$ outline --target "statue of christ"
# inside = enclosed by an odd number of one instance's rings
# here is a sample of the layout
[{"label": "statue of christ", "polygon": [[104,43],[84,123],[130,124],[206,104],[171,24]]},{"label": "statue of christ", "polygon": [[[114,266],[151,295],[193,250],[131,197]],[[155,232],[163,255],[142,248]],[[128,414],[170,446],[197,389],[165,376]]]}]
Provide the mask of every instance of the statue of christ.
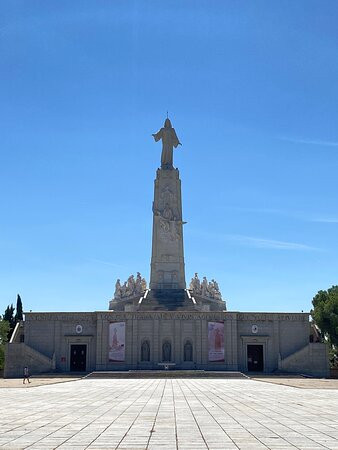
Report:
[{"label": "statue of christ", "polygon": [[174,128],[173,129],[170,121],[168,117],[164,122],[164,127],[159,130],[156,134],[152,134],[156,142],[162,139],[162,144],[161,167],[163,169],[173,169],[173,147],[177,147],[179,145],[183,145],[179,141]]}]

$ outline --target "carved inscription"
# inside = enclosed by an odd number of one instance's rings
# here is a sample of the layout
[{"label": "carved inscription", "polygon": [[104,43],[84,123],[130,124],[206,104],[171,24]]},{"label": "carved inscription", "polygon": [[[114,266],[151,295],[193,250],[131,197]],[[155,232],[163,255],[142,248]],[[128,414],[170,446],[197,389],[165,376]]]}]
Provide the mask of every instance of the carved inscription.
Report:
[{"label": "carved inscription", "polygon": [[25,321],[51,321],[72,322],[96,322],[97,318],[97,313],[92,313],[25,313]]},{"label": "carved inscription", "polygon": [[292,314],[282,313],[238,313],[236,318],[240,321],[272,321],[276,320],[281,321],[308,321],[309,314],[305,313],[296,313]]},{"label": "carved inscription", "polygon": [[292,321],[305,322],[309,320],[309,315],[306,313],[259,313],[215,312],[201,312],[197,311],[187,312],[181,311],[131,312],[123,312],[106,311],[102,312],[82,313],[26,313],[25,321],[50,321],[73,322],[88,322],[95,323],[97,319],[114,320],[126,320],[130,319],[134,320],[151,319],[166,319],[170,320],[174,319],[189,320],[209,320],[222,321],[235,320],[252,322],[282,321]]},{"label": "carved inscription", "polygon": [[220,321],[226,320],[225,314],[221,312],[220,313],[182,312],[128,312],[130,313],[122,312],[113,312],[109,313],[99,313],[99,318],[104,320],[145,320],[154,319],[171,320],[175,319],[188,320],[197,320],[204,319]]}]

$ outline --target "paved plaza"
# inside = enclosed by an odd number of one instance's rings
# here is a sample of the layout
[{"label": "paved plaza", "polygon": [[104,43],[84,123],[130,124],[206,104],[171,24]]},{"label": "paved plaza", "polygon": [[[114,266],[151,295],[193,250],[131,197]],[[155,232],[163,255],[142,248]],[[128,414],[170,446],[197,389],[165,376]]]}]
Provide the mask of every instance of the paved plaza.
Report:
[{"label": "paved plaza", "polygon": [[10,388],[0,389],[0,448],[9,449],[87,449],[193,449],[260,449],[264,448],[279,449],[295,448],[306,449],[338,449],[338,389],[305,389],[245,379],[84,379],[75,381],[31,387],[26,389]]}]

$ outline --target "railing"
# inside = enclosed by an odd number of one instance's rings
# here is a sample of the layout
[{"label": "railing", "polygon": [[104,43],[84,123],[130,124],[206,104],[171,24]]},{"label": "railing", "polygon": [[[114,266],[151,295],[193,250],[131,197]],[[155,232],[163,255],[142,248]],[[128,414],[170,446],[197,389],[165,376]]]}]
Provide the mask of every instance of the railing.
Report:
[{"label": "railing", "polygon": [[[20,328],[22,328],[23,321],[20,321],[16,323],[15,327],[9,342],[11,344],[15,342],[16,342],[18,336],[20,331]],[[20,342],[19,340],[18,342]]]}]

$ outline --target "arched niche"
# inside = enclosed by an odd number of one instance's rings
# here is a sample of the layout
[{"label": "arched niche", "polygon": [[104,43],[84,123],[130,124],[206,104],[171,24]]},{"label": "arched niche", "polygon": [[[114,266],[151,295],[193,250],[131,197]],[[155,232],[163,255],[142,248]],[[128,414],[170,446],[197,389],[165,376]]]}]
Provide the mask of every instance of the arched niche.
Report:
[{"label": "arched niche", "polygon": [[171,343],[169,340],[165,340],[162,345],[162,362],[171,362],[172,351],[171,347]]},{"label": "arched niche", "polygon": [[184,362],[193,362],[193,346],[191,341],[189,340],[187,340],[184,345],[184,349],[183,354],[184,358]]},{"label": "arched niche", "polygon": [[141,361],[144,362],[149,362],[150,360],[150,344],[148,340],[144,340],[141,345]]}]

